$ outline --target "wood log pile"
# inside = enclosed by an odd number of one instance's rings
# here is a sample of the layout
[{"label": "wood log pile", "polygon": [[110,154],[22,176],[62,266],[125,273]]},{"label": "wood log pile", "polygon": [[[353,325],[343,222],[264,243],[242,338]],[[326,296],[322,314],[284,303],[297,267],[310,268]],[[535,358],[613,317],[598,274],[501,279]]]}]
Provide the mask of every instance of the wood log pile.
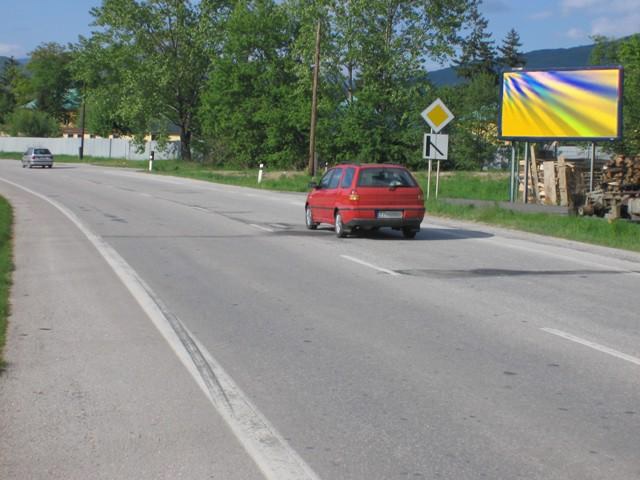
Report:
[{"label": "wood log pile", "polygon": [[[528,201],[532,203],[567,206],[575,203],[580,205],[590,188],[591,176],[589,166],[586,162],[578,163],[566,161],[562,156],[555,160],[538,158],[536,150],[532,144],[529,154],[529,173],[527,193]],[[598,161],[593,172],[593,184],[595,189],[605,192],[618,193],[632,193],[635,197],[640,190],[640,155],[632,156],[618,155],[614,158],[606,161]],[[525,187],[525,162],[521,161],[519,167],[519,197],[523,199]]]},{"label": "wood log pile", "polygon": [[619,155],[608,161],[603,167],[603,173],[602,178],[603,188],[610,190],[618,190],[630,187],[636,188],[640,188],[640,154],[634,157]]},{"label": "wood log pile", "polygon": [[[541,204],[568,206],[573,203],[573,193],[578,187],[578,172],[574,163],[566,161],[562,156],[556,160],[538,159],[534,144],[530,148],[529,160],[530,164],[527,194],[529,202]],[[519,198],[523,197],[525,188],[524,181],[525,162],[521,161],[519,167]]]}]

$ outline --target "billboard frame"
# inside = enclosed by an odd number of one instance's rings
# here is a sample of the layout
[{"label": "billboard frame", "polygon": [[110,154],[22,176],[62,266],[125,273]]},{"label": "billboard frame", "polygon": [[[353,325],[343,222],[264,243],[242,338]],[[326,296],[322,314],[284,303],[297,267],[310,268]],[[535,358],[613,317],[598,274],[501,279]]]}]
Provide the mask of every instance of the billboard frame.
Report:
[{"label": "billboard frame", "polygon": [[[535,142],[550,141],[569,141],[598,142],[607,141],[611,142],[620,140],[623,135],[623,114],[622,110],[623,106],[624,84],[624,68],[620,65],[610,65],[606,66],[568,67],[549,68],[515,69],[504,70],[501,75],[500,88],[498,120],[497,124],[498,128],[498,140],[519,141]],[[502,136],[502,118],[504,87],[504,74],[513,72],[518,73],[568,71],[588,71],[591,70],[619,70],[618,84],[617,129],[617,135],[614,137],[580,137],[550,136]]]}]

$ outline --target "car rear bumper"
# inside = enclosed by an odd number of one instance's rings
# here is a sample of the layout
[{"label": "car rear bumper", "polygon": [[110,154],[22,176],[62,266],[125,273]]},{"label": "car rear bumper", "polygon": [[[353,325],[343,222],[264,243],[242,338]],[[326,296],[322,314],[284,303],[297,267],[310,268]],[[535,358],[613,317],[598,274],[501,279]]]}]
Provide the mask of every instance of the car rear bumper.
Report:
[{"label": "car rear bumper", "polygon": [[376,228],[380,227],[401,228],[405,227],[419,230],[422,219],[367,219],[355,218],[344,224],[346,228],[350,229],[359,228]]},{"label": "car rear bumper", "polygon": [[49,158],[33,158],[24,161],[27,165],[31,165],[35,167],[49,167],[53,165],[53,160]]},{"label": "car rear bumper", "polygon": [[418,208],[412,207],[410,208],[404,208],[396,209],[403,212],[401,218],[378,218],[378,211],[383,209],[367,209],[341,210],[343,217],[343,222],[346,228],[351,229],[358,227],[363,228],[385,227],[398,228],[408,227],[418,230],[425,214],[425,210]]}]

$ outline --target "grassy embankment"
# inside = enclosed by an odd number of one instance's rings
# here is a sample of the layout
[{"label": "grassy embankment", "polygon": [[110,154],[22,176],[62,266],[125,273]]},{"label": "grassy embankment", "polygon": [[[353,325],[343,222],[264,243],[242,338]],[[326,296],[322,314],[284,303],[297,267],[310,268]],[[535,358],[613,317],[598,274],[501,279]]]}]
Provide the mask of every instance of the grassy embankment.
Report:
[{"label": "grassy embankment", "polygon": [[[565,216],[543,213],[530,213],[514,212],[497,206],[481,207],[452,205],[435,199],[435,179],[432,177],[431,198],[427,203],[427,210],[430,215],[462,219],[511,228],[529,232],[628,250],[640,251],[640,224],[623,221],[609,222],[601,218]],[[262,184],[257,183],[257,170],[243,171],[231,171],[214,169],[194,163],[170,161],[155,161],[153,170],[158,173],[262,189],[303,192],[308,190],[307,184],[311,179],[307,174],[296,172],[266,172]],[[442,174],[440,181],[439,198],[460,198],[495,201],[508,201],[508,173],[494,173],[448,172]],[[97,165],[128,167],[142,169],[147,167],[147,161],[132,161],[92,158],[86,157],[85,162]],[[77,161],[77,157],[67,156],[56,156],[56,162]],[[416,175],[426,192],[426,174],[422,172]],[[21,154],[0,154],[4,158],[21,158]]]},{"label": "grassy embankment", "polygon": [[[622,220],[610,222],[604,219],[595,217],[561,216],[547,213],[528,213],[516,212],[496,206],[479,208],[472,206],[451,205],[441,201],[429,200],[426,205],[429,214],[484,223],[545,235],[627,250],[640,251],[640,224]],[[477,199],[479,200],[508,201],[508,174],[491,174],[481,175],[469,173],[459,173],[449,177],[442,177],[440,197]]]},{"label": "grassy embankment", "polygon": [[0,373],[3,369],[4,363],[2,354],[4,345],[7,325],[7,320],[9,313],[9,296],[11,284],[11,277],[13,269],[12,246],[12,235],[13,215],[11,206],[4,198],[0,197]]}]

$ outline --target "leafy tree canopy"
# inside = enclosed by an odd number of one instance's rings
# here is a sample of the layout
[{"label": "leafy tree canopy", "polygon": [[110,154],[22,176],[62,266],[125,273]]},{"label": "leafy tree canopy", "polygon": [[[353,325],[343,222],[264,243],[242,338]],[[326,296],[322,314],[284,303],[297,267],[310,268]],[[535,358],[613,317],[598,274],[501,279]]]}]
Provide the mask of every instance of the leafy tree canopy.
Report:
[{"label": "leafy tree canopy", "polygon": [[56,43],[45,43],[36,48],[30,55],[30,59],[26,66],[28,74],[27,89],[27,94],[30,94],[38,109],[45,112],[59,121],[67,121],[69,117],[69,112],[65,105],[66,96],[68,92],[74,85],[69,66],[72,59],[72,54],[68,48]]},{"label": "leafy tree canopy", "polygon": [[229,9],[229,2],[212,0],[189,1],[151,0],[104,0],[101,6],[93,9],[94,25],[100,28],[88,39],[82,39],[78,48],[79,57],[74,66],[76,73],[89,89],[87,95],[94,96],[96,108],[112,110],[113,115],[102,110],[101,121],[105,127],[110,124],[119,129],[132,131],[140,137],[152,132],[153,126],[174,123],[180,130],[182,159],[189,160],[191,156],[191,138],[198,129],[196,113],[200,104],[202,89],[211,64],[211,59],[219,49],[220,29]]},{"label": "leafy tree canopy", "polygon": [[621,142],[615,142],[613,149],[618,152],[630,155],[640,155],[640,33],[623,39],[615,40],[600,36],[594,37],[596,43],[591,56],[591,63],[595,65],[621,65],[624,69],[623,102],[623,138]]}]

